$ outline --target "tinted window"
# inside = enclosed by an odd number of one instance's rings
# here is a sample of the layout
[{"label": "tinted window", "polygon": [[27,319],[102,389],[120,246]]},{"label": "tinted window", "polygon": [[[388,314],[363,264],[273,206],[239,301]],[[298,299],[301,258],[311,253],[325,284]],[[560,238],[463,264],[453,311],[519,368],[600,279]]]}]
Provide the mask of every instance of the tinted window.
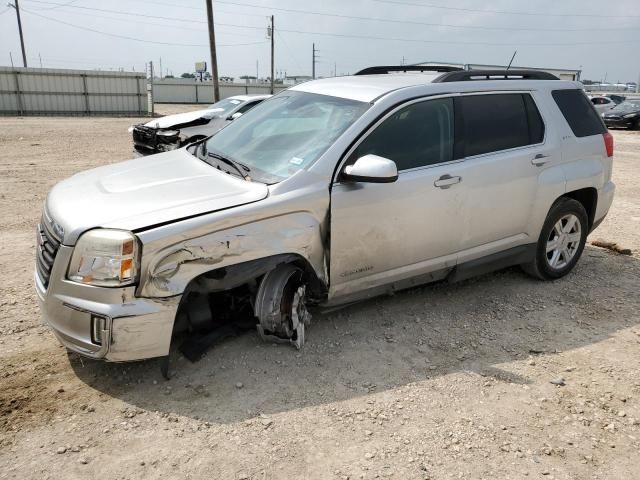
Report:
[{"label": "tinted window", "polygon": [[447,98],[427,101],[410,105],[394,113],[376,128],[356,149],[350,158],[348,163],[352,163],[357,159],[368,154],[373,154],[393,160],[400,171],[433,164],[451,161],[453,157],[454,129],[453,99]]},{"label": "tinted window", "polygon": [[555,101],[573,132],[576,137],[582,137],[601,134],[605,132],[606,128],[600,117],[594,109],[585,94],[580,90],[556,90],[551,93]]},{"label": "tinted window", "polygon": [[243,114],[250,109],[258,105],[262,100],[261,100],[254,102],[250,102],[244,105],[238,109],[235,113],[241,113]]},{"label": "tinted window", "polygon": [[544,138],[545,127],[537,107],[531,95],[527,94],[522,94],[525,101],[525,107],[527,112],[529,131],[529,144],[535,144],[542,143]]},{"label": "tinted window", "polygon": [[[460,116],[459,123],[464,139],[464,153],[466,157],[518,147],[540,142],[544,132],[544,128],[536,107],[529,95],[517,94],[490,94],[460,97],[456,99],[456,115]],[[526,96],[529,100],[525,101]]]}]

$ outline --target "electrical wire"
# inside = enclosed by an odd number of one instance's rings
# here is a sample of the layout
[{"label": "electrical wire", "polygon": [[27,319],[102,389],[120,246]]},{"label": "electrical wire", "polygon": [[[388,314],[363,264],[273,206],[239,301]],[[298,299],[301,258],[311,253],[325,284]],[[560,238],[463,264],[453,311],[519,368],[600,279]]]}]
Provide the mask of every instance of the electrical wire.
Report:
[{"label": "electrical wire", "polygon": [[[42,15],[22,8],[22,11],[31,15],[68,26],[79,29],[112,37],[145,43],[171,46],[194,47],[208,47],[208,44],[189,44],[169,42],[164,42],[144,39],[106,32],[74,24]],[[258,42],[253,42],[238,44],[218,44],[217,47],[231,47],[253,45],[262,44],[266,43],[266,40]]]},{"label": "electrical wire", "polygon": [[596,14],[583,14],[579,13],[563,14],[555,14],[546,12],[542,13],[534,12],[530,12],[495,10],[483,10],[458,7],[452,7],[426,3],[419,3],[396,0],[371,0],[380,3],[411,6],[438,9],[456,11],[461,11],[476,14],[492,14],[513,15],[530,16],[553,17],[577,17],[600,18],[640,18],[640,15],[609,15],[600,13]]},{"label": "electrical wire", "polygon": [[284,38],[280,33],[278,29],[275,29],[276,34],[278,37],[282,42],[282,43],[285,47],[285,49],[290,57],[299,69],[301,72],[303,69],[301,65],[295,56],[289,48],[287,43]]},{"label": "electrical wire", "polygon": [[466,29],[505,31],[539,31],[558,32],[605,31],[612,30],[616,31],[623,30],[636,30],[640,27],[612,27],[605,28],[601,27],[583,28],[546,28],[512,27],[499,27],[442,23],[435,23],[407,20],[402,20],[372,17],[338,14],[326,13],[307,10],[264,6],[248,3],[242,3],[226,0],[217,0],[217,4],[222,4],[264,9],[291,13],[329,17],[356,20],[371,21],[387,23],[400,24],[435,27],[440,27]]},{"label": "electrical wire", "polygon": [[[259,8],[290,13],[369,21],[446,28],[470,29],[476,30],[511,31],[551,31],[562,32],[601,31],[636,30],[640,27],[621,27],[617,28],[607,27],[577,28],[572,29],[568,28],[555,29],[551,28],[507,27],[493,27],[473,25],[462,25],[446,23],[436,23],[407,20],[386,19],[382,18],[327,13],[297,9],[274,7],[267,7],[255,4],[235,2],[230,0],[218,0],[217,3],[244,7]],[[177,17],[169,17],[153,15],[132,13],[113,10],[82,6],[55,3],[44,0],[24,0],[28,2],[68,7],[93,11],[98,11],[123,15],[132,15],[180,22],[199,23],[206,23],[206,21]],[[417,4],[388,0],[389,3],[417,6],[430,7],[430,4]],[[162,3],[163,6],[182,7],[176,4]],[[237,13],[243,15],[262,17],[264,15]],[[387,2],[387,0],[371,0],[374,1]],[[539,14],[548,16],[554,15]]]},{"label": "electrical wire", "polygon": [[[334,37],[339,38],[349,38],[370,40],[391,41],[397,41],[413,43],[434,44],[467,45],[504,46],[505,43],[473,41],[468,42],[440,40],[412,39],[406,38],[332,33],[328,32],[306,31],[278,28],[280,32]],[[521,46],[538,47],[553,46],[551,47],[566,46],[595,45],[605,45],[638,43],[639,40],[629,40],[611,41],[593,40],[595,41],[581,42],[525,43],[511,41],[511,45]],[[206,22],[197,20],[174,17],[173,18],[125,12],[120,12],[115,10],[99,9],[89,7],[73,6],[70,8],[80,8],[90,10],[140,17],[157,18],[176,21],[202,23]],[[255,26],[224,23],[219,23],[218,25],[238,28],[263,30],[265,28]],[[160,42],[148,41],[148,43],[154,43],[167,45],[188,46],[207,46],[203,45],[176,44],[167,42]],[[37,3],[42,3],[51,4],[53,3],[39,0],[26,0]],[[98,31],[97,33],[114,36],[119,35]],[[119,37],[140,41],[146,41],[124,36]],[[90,30],[85,27],[74,25],[70,25],[81,29]],[[60,20],[51,20],[61,23],[66,23]]]},{"label": "electrical wire", "polygon": [[[121,18],[105,15],[86,12],[80,12],[74,11],[72,12],[64,12],[65,15],[77,15],[91,18],[95,18],[113,20],[121,22],[132,23],[138,25],[147,25],[173,29],[192,31],[197,31],[206,32],[208,28],[198,26],[174,25],[159,23],[142,21],[138,19]],[[251,35],[234,32],[233,36],[241,36],[256,39],[255,35]],[[223,32],[218,32],[223,35],[228,34],[229,33]],[[226,28],[226,25],[222,25],[221,28]]]}]

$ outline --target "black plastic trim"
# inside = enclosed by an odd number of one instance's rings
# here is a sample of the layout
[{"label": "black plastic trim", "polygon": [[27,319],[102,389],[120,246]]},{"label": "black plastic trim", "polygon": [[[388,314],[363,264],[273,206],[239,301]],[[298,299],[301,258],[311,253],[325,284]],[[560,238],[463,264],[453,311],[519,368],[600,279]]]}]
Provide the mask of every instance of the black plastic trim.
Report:
[{"label": "black plastic trim", "polygon": [[405,65],[403,66],[375,66],[366,68],[355,73],[356,76],[369,75],[388,74],[394,72],[406,73],[407,72],[453,72],[462,71],[462,68],[449,66],[427,66]]},{"label": "black plastic trim", "polygon": [[547,72],[532,70],[508,70],[475,70],[453,71],[443,74],[432,81],[432,83],[443,83],[463,81],[496,80],[560,80],[559,78]]},{"label": "black plastic trim", "polygon": [[452,283],[481,275],[512,266],[526,263],[534,259],[536,254],[537,244],[533,243],[512,248],[474,260],[457,265],[447,278],[447,281]]}]

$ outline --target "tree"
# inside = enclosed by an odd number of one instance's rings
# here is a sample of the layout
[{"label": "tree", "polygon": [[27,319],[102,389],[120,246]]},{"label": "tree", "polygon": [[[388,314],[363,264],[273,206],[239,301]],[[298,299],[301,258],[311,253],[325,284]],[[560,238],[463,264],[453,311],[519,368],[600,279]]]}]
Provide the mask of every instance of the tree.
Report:
[{"label": "tree", "polygon": [[195,78],[195,75],[191,73],[182,73],[181,76],[181,78]]}]

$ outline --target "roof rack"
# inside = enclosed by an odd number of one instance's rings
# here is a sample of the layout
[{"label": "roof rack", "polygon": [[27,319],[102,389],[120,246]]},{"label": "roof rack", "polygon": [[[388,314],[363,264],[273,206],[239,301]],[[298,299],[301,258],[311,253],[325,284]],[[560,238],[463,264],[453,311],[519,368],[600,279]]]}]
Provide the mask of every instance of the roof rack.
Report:
[{"label": "roof rack", "polygon": [[407,65],[402,66],[375,66],[366,68],[354,74],[358,76],[363,75],[367,75],[388,74],[392,72],[455,72],[462,71],[461,67],[445,66],[429,66]]},{"label": "roof rack", "polygon": [[432,83],[440,83],[464,81],[485,80],[559,80],[559,78],[545,71],[529,70],[517,70],[474,70],[454,71],[446,73],[436,78]]}]

